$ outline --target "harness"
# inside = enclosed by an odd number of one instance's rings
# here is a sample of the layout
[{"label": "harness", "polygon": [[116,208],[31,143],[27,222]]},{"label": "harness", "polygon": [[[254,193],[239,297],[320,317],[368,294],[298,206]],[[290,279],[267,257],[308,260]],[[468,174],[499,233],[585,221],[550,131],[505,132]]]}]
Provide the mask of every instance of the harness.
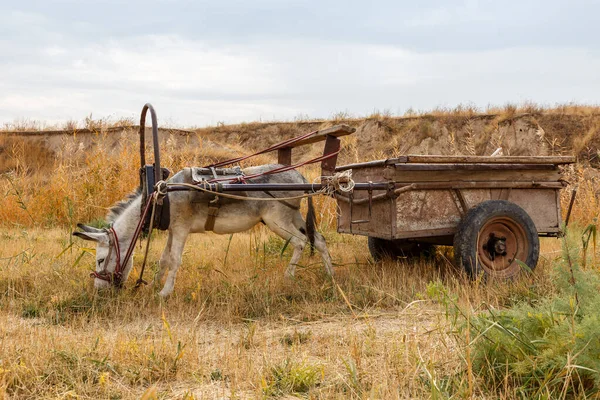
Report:
[{"label": "harness", "polygon": [[[119,239],[115,230],[112,226],[105,230],[109,239],[109,248],[102,271],[93,271],[90,276],[110,283],[117,287],[122,287],[125,269],[133,253],[137,241],[142,231],[149,234],[139,278],[136,283],[136,287],[146,283],[142,278],[147,258],[152,230],[155,227],[161,230],[167,230],[170,222],[170,214],[168,192],[168,185],[165,181],[169,175],[169,170],[160,167],[160,159],[158,145],[158,131],[156,114],[151,104],[146,104],[143,109],[140,120],[140,181],[142,189],[141,217],[122,261]],[[219,189],[219,182],[244,184],[249,179],[296,169],[301,166],[322,161],[336,157],[339,152],[339,140],[327,134],[326,152],[323,156],[292,165],[291,160],[276,168],[268,171],[244,176],[239,167],[227,168],[219,168],[245,160],[255,156],[273,151],[289,150],[302,141],[314,136],[319,131],[314,131],[297,137],[285,140],[253,154],[223,161],[196,170],[199,176],[205,175],[198,181],[193,178],[194,184],[184,183],[178,185],[189,187],[185,190],[194,190],[205,193],[210,192],[214,196],[208,205],[208,215],[205,224],[205,231],[212,231],[219,212],[221,197],[236,200],[265,201],[277,201],[293,209],[299,209],[286,201],[320,194],[316,193],[279,199],[270,192],[264,191],[270,198],[250,198],[209,190],[200,184],[214,184]],[[154,165],[146,165],[145,158],[145,127],[146,113],[150,109],[152,120],[152,131],[154,142]],[[113,272],[108,271],[107,266],[114,251],[116,255],[116,264]],[[329,149],[328,144],[331,138],[337,140],[337,148]],[[152,212],[149,216],[149,210],[152,205]]]},{"label": "harness", "polygon": [[[170,224],[170,205],[168,193],[164,192],[157,199],[152,225],[160,230],[166,231]],[[140,178],[142,189],[142,203],[141,201],[142,212],[144,206],[148,200],[153,194],[155,190],[155,185],[159,182],[155,182],[154,171],[155,166],[151,165],[146,165],[144,168],[140,169]],[[144,219],[143,232],[148,234],[152,216],[148,215]],[[161,168],[162,180],[166,180],[170,174],[170,171],[166,168]]]},{"label": "harness", "polygon": [[[194,184],[200,184],[208,182],[216,182],[223,180],[245,183],[245,176],[240,167],[239,166],[228,168],[217,168],[210,166],[212,167],[195,168],[191,168],[191,178]],[[207,216],[204,227],[204,231],[208,232],[214,230],[215,223],[222,203],[218,194],[219,192],[220,185],[216,185],[217,190],[213,199],[208,201]]]},{"label": "harness", "polygon": [[[104,268],[100,272],[94,271],[90,274],[91,277],[103,280],[113,284],[118,287],[121,287],[123,274],[126,263],[121,263],[120,255],[121,255],[119,242],[117,234],[112,226],[105,230],[109,238],[109,248],[108,253],[104,261]],[[111,256],[114,248],[116,255],[116,264],[114,272],[110,273],[107,269],[108,262],[111,258]]]},{"label": "harness", "polygon": [[[109,250],[107,256],[104,261],[104,268],[100,272],[94,271],[90,274],[91,277],[106,281],[112,284],[116,287],[122,287],[122,280],[124,271],[132,255],[138,238],[142,230],[143,225],[151,205],[156,203],[156,198],[159,192],[156,192],[149,198],[143,211],[142,216],[134,232],[132,239],[123,259],[121,261],[121,254],[118,236],[115,230],[112,226],[105,230],[109,238]],[[112,254],[114,248],[116,255],[116,266],[113,272],[108,271],[107,266]],[[142,278],[145,265],[145,260],[140,273],[140,277],[136,283],[136,287],[146,283]],[[153,214],[155,210],[153,207]]]}]

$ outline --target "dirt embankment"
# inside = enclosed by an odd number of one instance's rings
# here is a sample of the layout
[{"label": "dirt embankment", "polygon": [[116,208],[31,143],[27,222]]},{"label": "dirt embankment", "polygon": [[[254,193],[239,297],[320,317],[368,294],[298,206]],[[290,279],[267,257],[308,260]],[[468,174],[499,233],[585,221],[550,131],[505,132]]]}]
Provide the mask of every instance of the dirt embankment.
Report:
[{"label": "dirt embankment", "polygon": [[[201,136],[222,143],[238,143],[247,149],[258,150],[286,138],[339,123],[345,123],[358,129],[354,135],[344,138],[345,148],[341,156],[342,162],[359,161],[396,156],[401,154],[456,155],[490,155],[500,147],[504,155],[550,155],[575,154],[582,161],[600,165],[598,151],[600,144],[600,114],[574,115],[546,114],[541,113],[509,116],[493,115],[457,116],[453,115],[400,118],[387,117],[352,120],[324,121],[301,123],[256,123],[206,128],[197,130]],[[298,149],[300,153],[318,153],[320,149],[313,145],[313,149]]]},{"label": "dirt embankment", "polygon": [[[384,116],[364,119],[279,123],[252,123],[204,128],[195,130],[161,129],[159,133],[164,152],[175,152],[182,146],[196,149],[200,157],[204,153],[216,153],[215,157],[225,157],[258,150],[285,139],[340,123],[351,125],[357,129],[355,134],[344,138],[340,162],[345,163],[397,156],[401,154],[490,155],[501,147],[503,155],[548,155],[571,154],[577,155],[580,161],[596,167],[600,165],[599,153],[600,143],[600,113],[566,114],[555,112],[514,115],[487,114],[481,115],[431,115],[397,118]],[[25,161],[28,169],[41,170],[52,165],[57,158],[71,158],[92,151],[115,152],[122,148],[124,143],[136,143],[139,136],[137,127],[118,127],[98,131],[0,132],[0,172],[6,172],[18,166],[14,163]],[[322,149],[320,145],[294,149],[294,160],[318,154]],[[151,144],[151,132],[147,129],[146,142]]]}]

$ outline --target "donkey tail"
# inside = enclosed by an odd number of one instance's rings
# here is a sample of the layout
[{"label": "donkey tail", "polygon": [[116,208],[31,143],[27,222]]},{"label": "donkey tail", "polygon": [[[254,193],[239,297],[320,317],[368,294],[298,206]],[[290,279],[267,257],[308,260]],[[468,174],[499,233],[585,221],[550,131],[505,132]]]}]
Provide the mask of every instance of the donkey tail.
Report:
[{"label": "donkey tail", "polygon": [[312,197],[307,197],[308,204],[308,208],[306,218],[306,235],[309,241],[310,245],[310,255],[312,256],[314,253],[315,231],[316,223],[316,218],[313,203]]}]

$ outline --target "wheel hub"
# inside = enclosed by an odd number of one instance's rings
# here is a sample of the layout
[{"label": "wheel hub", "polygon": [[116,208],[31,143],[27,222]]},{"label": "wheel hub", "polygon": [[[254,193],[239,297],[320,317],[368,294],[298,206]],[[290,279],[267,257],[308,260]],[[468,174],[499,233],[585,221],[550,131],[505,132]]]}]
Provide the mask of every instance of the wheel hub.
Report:
[{"label": "wheel hub", "polygon": [[489,220],[482,228],[479,233],[478,240],[478,248],[477,255],[483,267],[488,271],[502,274],[514,268],[521,268],[514,263],[516,259],[525,262],[527,257],[528,247],[525,232],[521,226],[512,219],[505,217],[496,217]]},{"label": "wheel hub", "polygon": [[488,240],[483,245],[483,249],[488,252],[490,260],[494,260],[498,256],[507,256],[507,250],[506,237],[502,236],[498,237],[492,232],[489,236]]}]

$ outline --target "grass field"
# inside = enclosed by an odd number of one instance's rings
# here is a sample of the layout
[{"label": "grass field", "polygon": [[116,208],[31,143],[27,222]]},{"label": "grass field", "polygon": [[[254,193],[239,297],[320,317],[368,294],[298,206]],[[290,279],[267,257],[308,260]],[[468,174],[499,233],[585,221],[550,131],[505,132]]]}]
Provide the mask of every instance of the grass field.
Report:
[{"label": "grass field", "polygon": [[[315,198],[320,229],[329,244],[336,271],[335,280],[326,277],[320,259],[305,254],[293,282],[282,277],[292,251],[261,225],[243,234],[220,236],[212,234],[192,236],[188,242],[173,296],[161,300],[155,287],[133,290],[133,276],[121,292],[95,292],[89,275],[94,263],[93,249],[70,235],[77,222],[101,221],[110,205],[123,197],[137,185],[136,142],[123,136],[116,151],[100,133],[95,153],[82,153],[65,141],[64,153],[50,157],[39,147],[0,142],[8,160],[0,181],[0,360],[0,398],[152,399],[157,398],[447,398],[586,398],[597,396],[600,338],[590,326],[597,326],[597,271],[596,254],[597,182],[585,165],[576,165],[565,172],[566,179],[580,190],[569,241],[542,239],[542,256],[536,271],[510,283],[471,281],[452,264],[452,249],[440,247],[433,258],[372,263],[365,238],[335,233],[335,204],[330,198]],[[167,141],[163,163],[174,170],[243,152],[241,147],[205,150],[189,144],[172,150]],[[520,311],[529,325],[542,324],[532,332],[495,316]],[[160,232],[154,239],[150,254],[150,275],[154,273],[166,236]],[[550,311],[548,318],[543,307],[550,301],[567,299]],[[562,274],[571,272],[570,289],[560,285]],[[509,354],[524,343],[522,352],[502,360],[497,354]],[[310,180],[318,175],[316,168],[303,171]],[[561,246],[567,243],[574,256],[564,256]],[[137,250],[133,264],[140,266],[142,252]],[[569,191],[563,191],[562,205],[568,203]],[[506,314],[519,323],[519,314]],[[480,328],[488,319],[493,325]]]},{"label": "grass field", "polygon": [[[485,305],[500,308],[523,298],[531,299],[553,290],[546,271],[560,252],[558,239],[545,239],[543,245],[543,259],[535,276],[509,285],[471,282],[448,263],[446,251],[440,250],[433,260],[403,261],[374,265],[367,255],[364,239],[325,231],[336,265],[337,276],[333,282],[324,275],[320,262],[306,255],[293,283],[282,278],[290,252],[280,254],[284,243],[261,229],[231,237],[199,234],[190,238],[174,295],[166,301],[160,300],[155,288],[126,289],[120,293],[94,293],[89,276],[94,257],[77,244],[69,248],[71,237],[65,229],[11,229],[3,231],[0,270],[1,318],[5,321],[0,328],[1,394],[26,398],[140,398],[145,391],[150,398],[248,398],[289,395],[308,395],[313,398],[420,398],[452,393],[458,396],[496,397],[479,387],[476,370],[469,384],[464,341],[453,327],[448,309],[439,302],[432,290],[441,284],[464,308],[475,312]],[[157,260],[164,238],[162,234],[152,248],[151,260]],[[510,398],[515,390],[508,387],[503,395]]]}]

